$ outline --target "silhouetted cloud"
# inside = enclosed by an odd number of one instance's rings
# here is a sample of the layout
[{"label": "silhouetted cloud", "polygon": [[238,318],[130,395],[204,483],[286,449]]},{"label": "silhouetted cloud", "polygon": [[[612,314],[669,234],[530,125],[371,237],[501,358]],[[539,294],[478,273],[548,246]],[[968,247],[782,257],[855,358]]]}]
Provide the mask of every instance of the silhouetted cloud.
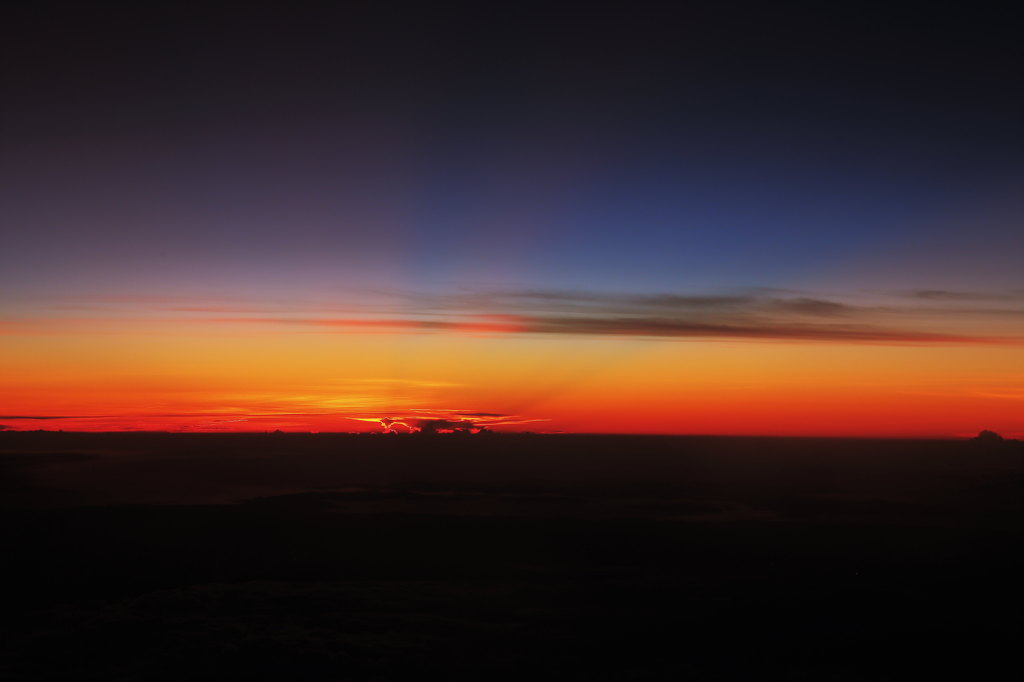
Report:
[{"label": "silhouetted cloud", "polygon": [[695,322],[681,319],[663,318],[551,318],[535,319],[529,329],[534,332],[603,335],[622,335],[691,338],[714,338],[773,339],[899,343],[968,343],[990,342],[994,339],[964,335],[922,332],[867,326],[766,323],[756,324],[735,324]]},{"label": "silhouetted cloud", "polygon": [[421,433],[467,432],[471,432],[478,431],[483,428],[471,420],[463,420],[426,419],[419,420],[414,424]]},{"label": "silhouetted cloud", "polygon": [[[847,296],[823,295],[810,292],[772,288],[756,288],[739,292],[693,295],[670,293],[621,294],[617,293],[532,290],[518,291],[464,292],[434,295],[393,293],[395,312],[407,313],[411,308],[421,313],[439,316],[470,315],[514,315],[532,317],[564,314],[617,317],[666,317],[683,318],[692,322],[724,323],[771,322],[782,324],[792,320],[843,317],[869,324],[881,315],[920,316],[946,315],[950,318],[967,313],[974,314],[1011,315],[1018,311],[982,305],[984,301],[994,302],[1015,300],[1011,294],[974,294],[946,292],[911,296],[906,292],[861,293]],[[954,308],[943,304],[958,303]]]},{"label": "silhouetted cloud", "polygon": [[791,299],[774,299],[773,304],[777,309],[801,314],[825,317],[829,317],[857,312],[858,309],[854,306],[829,300],[809,298],[795,298]]},{"label": "silhouetted cloud", "polygon": [[497,293],[489,296],[499,302],[503,299],[514,301],[554,302],[595,305],[606,307],[626,306],[683,309],[693,308],[702,309],[712,308],[717,309],[748,305],[758,299],[753,295],[685,295],[666,293],[640,294],[618,294],[560,291],[548,291],[528,290],[530,291]]},{"label": "silhouetted cloud", "polygon": [[412,409],[405,412],[390,413],[383,415],[371,413],[349,413],[346,418],[364,422],[378,422],[385,432],[422,432],[429,433],[462,432],[475,433],[483,431],[489,431],[492,427],[507,426],[550,421],[545,418],[530,418],[518,415],[465,410],[423,409]]},{"label": "silhouetted cloud", "polygon": [[590,316],[517,316],[498,323],[484,316],[454,321],[404,318],[384,319],[340,318],[221,318],[217,321],[234,323],[299,325],[354,330],[379,330],[419,332],[440,331],[489,334],[502,333],[681,338],[698,338],[792,340],[879,343],[1021,343],[1021,338],[933,332],[893,328],[868,324],[809,324],[796,322],[768,320],[731,323],[668,317]]},{"label": "silhouetted cloud", "polygon": [[929,301],[1005,301],[1020,297],[1020,293],[1002,293],[959,291],[936,289],[916,289],[903,292],[897,292],[898,295],[914,299]]}]

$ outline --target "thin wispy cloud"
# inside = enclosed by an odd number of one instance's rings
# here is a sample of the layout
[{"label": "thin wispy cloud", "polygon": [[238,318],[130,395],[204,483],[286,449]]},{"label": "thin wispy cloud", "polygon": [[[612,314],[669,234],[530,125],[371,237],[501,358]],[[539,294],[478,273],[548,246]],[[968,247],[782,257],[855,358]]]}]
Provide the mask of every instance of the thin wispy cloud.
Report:
[{"label": "thin wispy cloud", "polygon": [[1019,292],[1000,293],[968,291],[961,291],[938,289],[914,289],[914,290],[894,292],[894,295],[917,300],[945,302],[950,301],[984,302],[999,301],[1016,301],[1024,303],[1024,296]]},{"label": "thin wispy cloud", "polygon": [[415,333],[444,332],[478,334],[512,334],[645,337],[666,338],[776,340],[922,344],[927,343],[1020,343],[1022,338],[920,331],[868,325],[836,324],[805,324],[783,321],[753,321],[749,323],[707,322],[665,317],[516,316],[506,316],[500,322],[484,317],[474,320],[445,321],[404,318],[384,319],[340,318],[214,318],[213,322],[235,324],[309,327],[349,332],[380,331]]},{"label": "thin wispy cloud", "polygon": [[[117,299],[122,315],[79,319],[80,323],[123,323],[138,319],[192,323],[276,327],[280,329],[366,333],[506,335],[549,335],[648,338],[774,340],[878,344],[1014,344],[1024,342],[1024,326],[1012,292],[987,294],[923,289],[860,297],[827,296],[793,290],[764,288],[738,292],[689,294],[672,292],[628,293],[551,290],[461,290],[443,293],[373,292],[374,301],[297,301],[293,303],[224,301],[210,306],[164,299]],[[985,327],[971,320],[986,318]]]}]

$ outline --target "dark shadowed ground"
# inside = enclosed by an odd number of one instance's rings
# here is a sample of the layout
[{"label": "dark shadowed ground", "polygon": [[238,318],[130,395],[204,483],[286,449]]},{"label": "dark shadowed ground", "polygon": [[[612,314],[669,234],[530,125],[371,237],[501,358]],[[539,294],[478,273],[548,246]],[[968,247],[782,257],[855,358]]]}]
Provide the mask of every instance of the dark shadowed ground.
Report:
[{"label": "dark shadowed ground", "polygon": [[1024,446],[1018,443],[922,441],[506,435],[418,436],[0,433],[0,508],[5,568],[0,677],[12,680],[410,680],[433,674],[449,679],[666,680],[849,680],[1016,679],[1024,670],[1020,657]]}]

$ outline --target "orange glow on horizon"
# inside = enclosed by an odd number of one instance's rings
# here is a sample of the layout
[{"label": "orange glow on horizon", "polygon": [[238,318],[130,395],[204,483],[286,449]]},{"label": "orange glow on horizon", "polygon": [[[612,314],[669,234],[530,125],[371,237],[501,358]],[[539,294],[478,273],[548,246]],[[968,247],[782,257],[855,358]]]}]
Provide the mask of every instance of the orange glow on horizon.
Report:
[{"label": "orange glow on horizon", "polygon": [[[1024,356],[1015,345],[938,344],[912,345],[769,340],[659,339],[515,334],[515,319],[494,319],[486,324],[452,322],[417,335],[389,329],[379,319],[364,322],[380,329],[378,334],[321,333],[282,323],[270,333],[250,334],[245,326],[155,321],[125,323],[115,331],[101,321],[88,332],[22,333],[3,337],[8,369],[0,380],[4,401],[0,424],[9,429],[221,431],[381,431],[383,417],[400,421],[412,415],[503,415],[457,417],[495,422],[491,428],[500,431],[848,436],[959,437],[990,428],[1010,438],[1024,433]],[[16,417],[65,417],[61,419],[20,419]]]}]

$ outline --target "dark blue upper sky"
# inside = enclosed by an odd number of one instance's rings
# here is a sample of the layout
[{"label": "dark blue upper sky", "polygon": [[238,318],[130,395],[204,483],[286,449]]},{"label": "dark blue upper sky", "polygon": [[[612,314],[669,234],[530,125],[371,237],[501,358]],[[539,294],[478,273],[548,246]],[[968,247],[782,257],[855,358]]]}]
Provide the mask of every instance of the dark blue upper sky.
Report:
[{"label": "dark blue upper sky", "polygon": [[1024,289],[1020,180],[1024,175],[1019,64],[1022,50],[1009,18],[983,6],[941,10],[932,4],[681,3],[673,7],[601,2],[584,11],[548,4],[438,6],[400,3],[295,4],[250,2],[193,8],[152,2],[133,9],[99,3],[36,3],[10,12],[4,23],[5,93],[0,221],[5,231],[0,280],[6,297],[124,293],[328,297],[362,289],[540,288],[615,291],[716,291],[750,287]]}]

